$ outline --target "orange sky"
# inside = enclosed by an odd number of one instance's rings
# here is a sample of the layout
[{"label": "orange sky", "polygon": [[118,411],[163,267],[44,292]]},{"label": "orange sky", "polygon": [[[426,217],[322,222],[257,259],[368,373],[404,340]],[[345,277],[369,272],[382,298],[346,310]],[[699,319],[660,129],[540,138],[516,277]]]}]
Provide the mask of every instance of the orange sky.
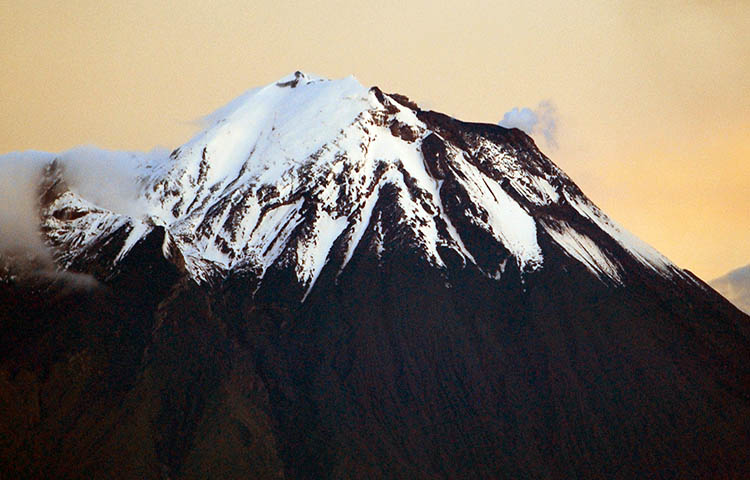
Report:
[{"label": "orange sky", "polygon": [[512,107],[533,107],[543,100],[553,101],[559,115],[559,148],[553,149],[537,138],[544,151],[576,180],[585,192],[612,217],[684,267],[709,280],[750,260],[750,1],[515,2],[457,2],[453,4],[423,1],[343,2],[324,0],[296,4],[276,2],[161,2],[134,0],[129,2],[0,0],[0,153],[23,149],[62,150],[85,143],[116,149],[149,149],[156,145],[172,148],[188,140],[197,129],[193,121],[253,86],[266,84],[298,68],[331,78],[354,74],[362,83],[405,94],[425,106],[468,120],[496,123]]}]

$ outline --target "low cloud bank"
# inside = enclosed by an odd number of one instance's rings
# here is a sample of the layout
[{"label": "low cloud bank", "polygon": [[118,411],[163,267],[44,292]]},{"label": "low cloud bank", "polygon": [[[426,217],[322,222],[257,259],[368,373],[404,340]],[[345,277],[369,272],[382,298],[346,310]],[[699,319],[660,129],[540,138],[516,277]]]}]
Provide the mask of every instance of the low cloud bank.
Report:
[{"label": "low cloud bank", "polygon": [[[156,149],[146,153],[136,153],[109,151],[91,147],[79,147],[59,154],[38,151],[16,152],[0,156],[0,255],[18,265],[33,265],[37,275],[47,275],[55,271],[51,253],[44,243],[40,234],[39,201],[39,188],[45,168],[56,159],[61,169],[64,180],[72,192],[94,205],[118,213],[138,218],[146,214],[146,206],[142,197],[139,173],[144,166],[168,155],[166,150]],[[90,287],[89,280],[77,275],[56,273],[62,279]]]},{"label": "low cloud bank", "polygon": [[45,247],[39,234],[38,205],[38,194],[37,190],[44,167],[55,157],[45,152],[22,152],[0,156],[0,253],[17,259],[26,258],[30,260],[37,259],[45,262],[50,260],[49,253]]}]

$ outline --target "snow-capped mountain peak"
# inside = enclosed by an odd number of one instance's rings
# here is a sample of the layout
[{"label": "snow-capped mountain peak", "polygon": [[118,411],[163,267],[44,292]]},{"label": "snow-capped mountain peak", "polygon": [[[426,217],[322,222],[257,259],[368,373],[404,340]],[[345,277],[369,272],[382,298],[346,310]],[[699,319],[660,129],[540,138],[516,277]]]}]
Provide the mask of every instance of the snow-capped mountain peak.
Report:
[{"label": "snow-capped mountain peak", "polygon": [[[519,130],[479,124],[467,124],[419,107],[405,97],[363,87],[353,76],[334,81],[296,72],[266,86],[253,89],[203,119],[207,128],[167,157],[145,156],[139,165],[140,199],[145,206],[142,215],[122,214],[80,204],[86,200],[64,191],[45,204],[43,216],[47,241],[62,253],[58,257],[70,266],[75,260],[97,254],[90,247],[117,230],[123,237],[113,265],[157,225],[166,231],[164,252],[176,257],[196,282],[220,280],[233,271],[250,272],[260,284],[269,270],[292,269],[307,296],[326,264],[341,272],[357,254],[381,256],[389,250],[412,251],[438,269],[476,268],[488,277],[500,279],[509,267],[523,275],[544,268],[545,245],[554,245],[603,281],[624,284],[622,253],[660,275],[682,274],[668,260],[612,222],[585,197],[570,179],[537,149],[533,141]],[[86,214],[71,218],[55,214],[73,206]]]},{"label": "snow-capped mountain peak", "polygon": [[176,150],[137,155],[83,148],[58,155],[32,152],[0,159],[0,167],[33,166],[41,175],[24,177],[26,199],[9,197],[21,175],[0,177],[0,199],[17,211],[0,218],[0,242],[19,221],[44,258],[21,269],[0,243],[0,390],[5,414],[0,419],[0,451],[0,476],[31,478],[485,478],[746,477],[750,423],[750,319],[706,285],[615,224],[519,130],[466,122],[420,108],[404,96],[364,87],[352,78],[332,81],[297,72],[244,95],[205,118],[205,130]]}]

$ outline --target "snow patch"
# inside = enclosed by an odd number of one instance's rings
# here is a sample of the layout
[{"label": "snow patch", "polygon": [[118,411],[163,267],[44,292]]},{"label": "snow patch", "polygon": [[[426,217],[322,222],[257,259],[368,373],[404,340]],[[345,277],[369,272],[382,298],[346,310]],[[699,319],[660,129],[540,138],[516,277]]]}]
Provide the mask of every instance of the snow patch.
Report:
[{"label": "snow patch", "polygon": [[495,180],[484,175],[473,165],[465,159],[462,152],[454,152],[456,165],[465,174],[465,179],[458,179],[471,198],[472,202],[484,209],[487,214],[487,220],[466,214],[473,223],[485,229],[497,239],[517,260],[521,270],[534,270],[541,266],[543,259],[542,252],[537,240],[536,224],[533,218],[514,200],[505,192]]},{"label": "snow patch", "polygon": [[566,191],[565,196],[569,204],[573,206],[580,215],[592,221],[603,231],[615,240],[639,262],[660,275],[670,277],[679,272],[678,268],[652,247],[620,226],[608,217],[595,206],[582,199],[570,197]]},{"label": "snow patch", "polygon": [[130,251],[136,243],[148,234],[153,228],[144,222],[138,221],[133,221],[133,227],[130,231],[120,251],[113,262],[118,264]]},{"label": "snow patch", "polygon": [[302,299],[304,303],[328,259],[331,249],[335,241],[344,231],[348,225],[348,221],[346,217],[335,218],[327,212],[320,212],[314,224],[315,235],[307,242],[301,244],[297,251],[297,270],[298,278],[302,283],[307,285],[307,289]]},{"label": "snow patch", "polygon": [[568,255],[582,263],[587,269],[601,279],[608,278],[619,284],[623,283],[620,273],[615,261],[611,260],[596,244],[594,241],[587,236],[577,231],[565,222],[560,222],[554,225],[544,225],[545,229],[556,243],[558,243],[565,250]]}]

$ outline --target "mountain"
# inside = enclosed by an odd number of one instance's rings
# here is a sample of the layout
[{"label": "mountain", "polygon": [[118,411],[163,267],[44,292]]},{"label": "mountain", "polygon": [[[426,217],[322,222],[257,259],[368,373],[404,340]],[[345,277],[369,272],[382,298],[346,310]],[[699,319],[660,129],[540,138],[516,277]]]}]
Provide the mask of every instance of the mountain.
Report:
[{"label": "mountain", "polygon": [[[205,130],[169,154],[130,154],[135,194],[125,203],[94,194],[76,175],[77,154],[30,154],[37,164],[35,221],[54,269],[39,259],[29,267],[6,255],[1,272],[0,454],[3,476],[70,478],[605,478],[743,477],[750,461],[750,319],[689,272],[681,269],[611,220],[521,130],[464,122],[420,107],[402,95],[364,88],[353,77],[332,81],[299,72],[249,92],[207,117]],[[118,153],[93,151],[106,160]]]},{"label": "mountain", "polygon": [[710,285],[734,304],[741,310],[750,315],[750,265],[736,269],[723,276],[713,280]]}]

